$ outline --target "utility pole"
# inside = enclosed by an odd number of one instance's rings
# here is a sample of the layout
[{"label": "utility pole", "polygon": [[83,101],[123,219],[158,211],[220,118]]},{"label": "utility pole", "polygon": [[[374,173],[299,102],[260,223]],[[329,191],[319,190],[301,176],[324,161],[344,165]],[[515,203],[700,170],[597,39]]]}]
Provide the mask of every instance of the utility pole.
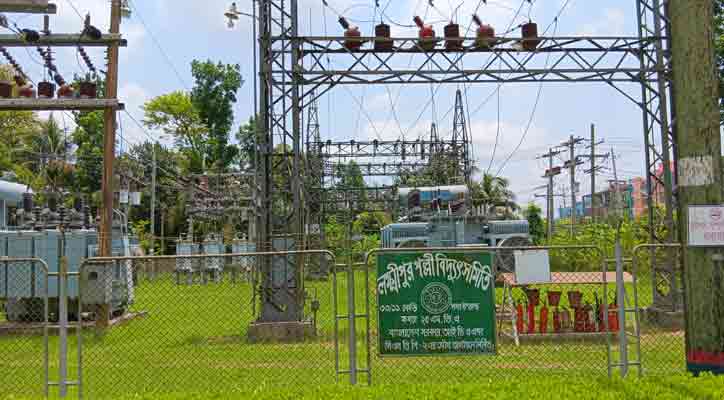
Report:
[{"label": "utility pole", "polygon": [[159,143],[155,142],[151,145],[153,146],[152,159],[151,195],[150,214],[150,230],[151,234],[150,245],[150,249],[151,255],[155,255],[155,238],[156,228],[155,230],[156,222],[155,216],[156,198],[156,193],[157,163],[157,155],[156,153],[158,144]]},{"label": "utility pole", "polygon": [[688,247],[690,234],[688,223],[690,206],[701,205],[717,206],[723,204],[721,148],[718,96],[719,81],[716,72],[714,43],[713,8],[711,0],[689,0],[668,2],[671,30],[670,37],[673,75],[672,90],[677,115],[674,129],[678,159],[677,170],[678,174],[679,232],[682,247],[687,359],[687,368],[694,373],[707,372],[724,373],[724,314],[724,268],[722,261],[723,247]]},{"label": "utility pole", "polygon": [[595,139],[595,125],[591,123],[591,143],[590,147],[591,151],[590,156],[590,162],[591,170],[590,168],[591,180],[591,219],[592,223],[596,223],[595,209],[596,180],[596,170],[595,159],[596,161],[595,148],[596,144]]},{"label": "utility pole", "polygon": [[576,224],[576,214],[577,210],[576,205],[576,191],[575,170],[577,166],[582,164],[575,155],[575,146],[585,140],[582,138],[577,138],[571,135],[569,141],[562,143],[562,146],[568,147],[570,154],[570,159],[565,163],[565,167],[569,168],[571,191],[571,228],[571,234],[573,234],[574,227]]},{"label": "utility pole", "polygon": [[612,159],[612,165],[614,177],[614,196],[613,200],[614,208],[614,213],[618,216],[621,207],[620,203],[619,188],[619,182],[617,172],[616,160],[616,156],[613,147],[612,147],[610,151],[611,161]]},{"label": "utility pole", "polygon": [[[102,188],[103,200],[103,210],[99,235],[99,244],[100,256],[107,257],[112,256],[112,233],[114,198],[113,178],[114,172],[115,147],[116,113],[114,108],[108,106],[104,111],[104,144]],[[106,78],[105,93],[106,99],[116,99],[118,83],[118,60],[119,52],[117,44],[111,44],[108,48],[108,65]],[[121,0],[112,0],[111,11],[110,34],[120,34],[121,10]],[[104,304],[99,307],[96,318],[97,327],[103,329],[108,326],[110,314],[109,304]]]},{"label": "utility pole", "polygon": [[595,128],[595,124],[591,124],[591,135],[589,149],[590,147],[590,155],[580,157],[589,158],[590,164],[590,169],[584,172],[591,174],[591,222],[596,224],[596,174],[602,168],[596,165],[596,159],[601,158],[607,158],[608,154],[597,155],[595,151],[597,145],[604,144],[603,140],[596,142]]},{"label": "utility pole", "polygon": [[545,173],[544,178],[548,178],[547,191],[547,204],[546,208],[547,214],[547,238],[549,242],[552,239],[554,231],[554,196],[553,192],[554,188],[554,177],[562,172],[560,167],[553,168],[553,157],[561,153],[560,151],[555,151],[550,147],[549,152],[538,157],[539,158],[549,158],[549,168]]}]

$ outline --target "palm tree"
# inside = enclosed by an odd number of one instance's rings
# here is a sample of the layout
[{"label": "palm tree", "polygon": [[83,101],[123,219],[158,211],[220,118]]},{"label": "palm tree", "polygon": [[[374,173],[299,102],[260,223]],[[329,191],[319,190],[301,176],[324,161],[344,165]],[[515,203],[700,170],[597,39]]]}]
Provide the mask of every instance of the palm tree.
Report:
[{"label": "palm tree", "polygon": [[474,208],[481,210],[482,214],[486,216],[493,212],[496,207],[505,207],[506,211],[506,216],[509,216],[520,208],[515,202],[515,195],[509,188],[509,180],[505,178],[493,175],[485,172],[479,182],[474,182],[471,186],[471,195]]},{"label": "palm tree", "polygon": [[35,133],[27,136],[25,140],[25,164],[38,178],[43,181],[39,184],[48,185],[51,190],[57,190],[66,184],[72,173],[73,167],[68,160],[70,147],[63,130],[59,126],[51,113],[47,121],[42,122],[39,130]]}]

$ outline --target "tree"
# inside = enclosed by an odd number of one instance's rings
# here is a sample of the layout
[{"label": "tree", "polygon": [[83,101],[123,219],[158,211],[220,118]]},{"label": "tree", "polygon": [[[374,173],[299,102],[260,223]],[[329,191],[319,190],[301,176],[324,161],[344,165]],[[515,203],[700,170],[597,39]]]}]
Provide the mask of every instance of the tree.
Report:
[{"label": "tree", "polygon": [[[32,174],[26,167],[24,162],[28,154],[24,151],[25,139],[29,136],[37,133],[40,127],[40,122],[35,113],[28,111],[4,111],[0,113],[0,174],[7,174],[12,176],[21,183],[29,184],[29,179],[32,179]],[[14,71],[12,67],[8,65],[0,65],[0,80],[13,82]]]},{"label": "tree", "polygon": [[[90,194],[94,197],[100,192],[103,172],[104,117],[103,111],[82,112],[73,112],[74,121],[77,126],[71,135],[72,141],[75,146],[75,173],[74,184],[76,192]],[[96,94],[99,99],[105,96],[105,81],[98,76],[83,76],[75,75],[73,84],[76,88],[83,81],[93,80],[96,85]],[[95,205],[100,205],[100,198],[96,197],[94,201]]]},{"label": "tree", "polygon": [[542,243],[545,235],[545,230],[543,218],[541,216],[543,210],[534,203],[530,203],[525,210],[526,219],[527,219],[529,223],[530,235],[536,245]]},{"label": "tree", "polygon": [[[355,202],[349,205],[349,211],[354,213],[355,211],[365,209],[367,197],[366,185],[359,165],[353,161],[348,162],[350,163],[337,165],[335,175],[337,182],[335,186],[339,190],[347,193],[347,198]],[[340,205],[333,205],[331,212]]]},{"label": "tree", "polygon": [[192,63],[192,75],[196,81],[191,93],[191,100],[201,120],[209,132],[209,140],[206,154],[208,165],[213,166],[218,170],[227,170],[237,156],[237,147],[228,144],[231,129],[234,121],[233,110],[233,105],[237,100],[236,94],[243,83],[239,65],[227,65],[208,61],[202,62],[195,59]]},{"label": "tree", "polygon": [[100,192],[103,172],[102,168],[103,152],[104,124],[103,113],[99,111],[92,112],[78,112],[74,113],[76,128],[71,136],[72,140],[76,147],[75,155],[76,165],[75,190],[80,193],[93,193]]},{"label": "tree", "polygon": [[172,136],[176,145],[184,155],[185,172],[196,173],[203,173],[206,166],[206,159],[212,139],[209,134],[209,129],[205,126],[197,109],[191,100],[191,96],[180,91],[159,96],[149,101],[143,106],[144,112],[144,125],[152,129],[160,129],[165,133]]},{"label": "tree", "polygon": [[72,185],[74,168],[69,161],[71,148],[63,130],[59,127],[52,113],[48,119],[40,124],[40,129],[34,134],[25,136],[26,166],[35,175],[31,185],[37,190],[45,186],[48,190],[57,191]]},{"label": "tree", "polygon": [[473,206],[482,209],[483,215],[488,215],[492,213],[499,207],[504,208],[506,218],[511,217],[513,213],[519,209],[518,205],[515,202],[515,194],[510,190],[508,179],[490,174],[484,173],[480,182],[474,182],[471,186],[471,194]]},{"label": "tree", "polygon": [[714,30],[716,49],[716,62],[719,79],[719,97],[720,119],[720,123],[724,123],[724,0],[714,0]]},{"label": "tree", "polygon": [[256,150],[255,146],[257,133],[261,128],[257,123],[258,118],[250,117],[247,123],[240,126],[236,136],[238,142],[239,154],[239,163],[242,169],[250,167],[254,167],[255,156]]}]

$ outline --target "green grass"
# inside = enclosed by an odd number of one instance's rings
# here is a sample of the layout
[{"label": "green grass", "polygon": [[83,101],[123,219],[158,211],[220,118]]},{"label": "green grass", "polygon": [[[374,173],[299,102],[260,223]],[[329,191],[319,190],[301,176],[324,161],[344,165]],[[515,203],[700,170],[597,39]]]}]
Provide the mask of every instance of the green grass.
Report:
[{"label": "green grass", "polygon": [[[146,311],[148,315],[113,328],[102,336],[96,336],[92,330],[85,331],[83,337],[83,372],[86,399],[112,398],[129,393],[148,393],[150,398],[159,398],[158,393],[212,393],[261,387],[270,388],[296,388],[334,385],[337,381],[335,373],[334,323],[331,279],[325,282],[305,282],[307,291],[312,297],[316,293],[321,303],[318,319],[318,337],[303,344],[247,344],[245,331],[254,318],[251,285],[228,283],[178,287],[170,275],[163,275],[154,281],[143,281],[136,289],[136,302],[131,311]],[[368,354],[373,363],[372,385],[394,384],[404,382],[441,383],[495,382],[507,379],[522,381],[553,377],[561,382],[578,377],[603,377],[607,375],[606,343],[554,342],[516,346],[508,342],[499,342],[498,355],[481,357],[381,358],[377,356],[374,290],[371,294],[371,352],[367,352],[364,339],[366,330],[364,318],[357,321],[358,350],[361,367],[366,369]],[[42,395],[42,338],[29,336],[0,337],[0,370],[6,371],[0,382],[0,393],[33,396]],[[643,338],[644,372],[648,375],[684,373],[683,334],[652,331]],[[356,312],[362,312],[365,305],[365,279],[361,272],[355,275]],[[340,321],[340,363],[346,369],[348,354],[346,321]],[[346,313],[346,278],[341,273],[337,281],[339,314]],[[356,398],[397,398],[398,391],[389,396],[375,397],[375,389],[350,392],[346,389],[337,389]],[[51,339],[51,380],[57,376],[57,338]],[[78,362],[71,355],[71,379],[76,376]],[[333,399],[336,389],[325,389]],[[361,373],[359,380],[366,383],[367,376]],[[316,398],[313,391],[302,398]],[[75,339],[71,339],[71,351],[75,351]],[[370,287],[374,287],[374,277],[370,275]],[[346,382],[348,376],[340,376],[340,382]],[[468,387],[471,394],[478,389]]]},{"label": "green grass", "polygon": [[[581,400],[592,399],[620,399],[635,400],[639,399],[678,400],[714,400],[724,398],[724,377],[709,377],[694,378],[683,376],[671,376],[640,379],[628,379],[578,378],[573,379],[553,378],[544,378],[533,380],[519,380],[507,378],[495,380],[479,380],[473,383],[455,384],[430,384],[406,381],[401,381],[397,384],[379,385],[371,387],[359,386],[355,387],[332,385],[301,385],[281,388],[262,385],[253,387],[237,387],[207,392],[181,392],[158,394],[128,394],[119,396],[118,400],[217,400],[224,399],[289,400],[321,399],[334,400],[379,400],[384,399],[407,400],[459,400],[489,398],[501,400],[538,399],[577,399]],[[6,400],[31,400],[28,398],[14,397],[10,396]]]}]

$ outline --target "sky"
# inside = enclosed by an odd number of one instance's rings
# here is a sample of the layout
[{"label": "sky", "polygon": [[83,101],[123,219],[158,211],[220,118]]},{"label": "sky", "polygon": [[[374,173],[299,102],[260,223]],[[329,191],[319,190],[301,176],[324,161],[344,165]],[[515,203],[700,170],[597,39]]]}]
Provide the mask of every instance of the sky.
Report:
[{"label": "sky", "polygon": [[[509,179],[520,204],[535,201],[544,204],[535,194],[545,194],[543,174],[548,162],[536,158],[572,135],[590,137],[590,124],[595,124],[598,137],[606,142],[600,146],[600,153],[616,151],[619,179],[626,179],[644,175],[644,152],[641,111],[632,102],[605,84],[545,84],[527,83],[502,85],[498,97],[495,84],[477,84],[467,87],[468,127],[474,146],[475,163],[480,170],[499,174]],[[242,17],[234,29],[228,29],[223,14],[232,2],[225,0],[130,0],[132,16],[122,22],[121,30],[129,45],[120,51],[119,97],[128,111],[121,113],[122,150],[130,144],[151,140],[165,140],[157,132],[140,129],[133,120],[143,121],[142,105],[156,96],[178,90],[188,90],[193,84],[190,69],[191,60],[202,59],[240,64],[245,83],[238,93],[238,102],[234,107],[237,126],[253,114],[252,67],[253,44],[251,18]],[[442,136],[451,135],[455,85],[440,86],[432,102],[430,85],[336,87],[319,102],[322,139],[338,140],[390,139],[428,137],[431,123],[435,120]],[[534,0],[532,5],[525,4],[517,18],[513,19],[523,0],[490,0],[477,11],[482,20],[494,26],[499,34],[530,19],[560,36],[636,36],[636,2],[629,0],[608,0],[604,2],[585,0]],[[300,33],[312,35],[341,35],[341,29],[336,21],[340,13],[359,26],[364,35],[372,32],[377,14],[372,0],[328,0],[328,8],[319,0],[299,0]],[[435,25],[439,35],[450,17],[466,28],[479,1],[436,0],[431,8],[426,0],[380,0],[386,19],[402,25],[412,24],[412,16],[419,15]],[[93,24],[107,32],[109,24],[110,3],[106,0],[55,0],[59,13],[51,18],[51,30],[60,33],[81,31],[83,14],[90,13]],[[73,48],[56,50],[59,71],[68,78],[86,70]],[[42,77],[42,69],[37,53],[13,49],[12,54],[32,77]],[[12,15],[11,21],[22,27],[42,27],[42,17],[35,15]],[[609,161],[598,179],[598,189],[604,189],[613,172]],[[412,37],[416,29],[392,24],[395,37]],[[583,194],[589,193],[590,181],[584,175],[585,164],[577,171]],[[568,188],[569,176],[564,173],[556,179],[556,192],[561,193]],[[87,49],[96,66],[104,64],[103,50]],[[251,0],[237,1],[239,10],[251,13]],[[68,116],[55,116],[70,129],[72,125]],[[625,89],[640,94],[639,86],[631,84]],[[568,156],[562,153],[555,161],[560,166]],[[578,151],[589,154],[583,144]],[[557,25],[552,21],[560,13]],[[561,197],[556,205],[563,205]],[[385,183],[379,180],[368,183]]]}]

